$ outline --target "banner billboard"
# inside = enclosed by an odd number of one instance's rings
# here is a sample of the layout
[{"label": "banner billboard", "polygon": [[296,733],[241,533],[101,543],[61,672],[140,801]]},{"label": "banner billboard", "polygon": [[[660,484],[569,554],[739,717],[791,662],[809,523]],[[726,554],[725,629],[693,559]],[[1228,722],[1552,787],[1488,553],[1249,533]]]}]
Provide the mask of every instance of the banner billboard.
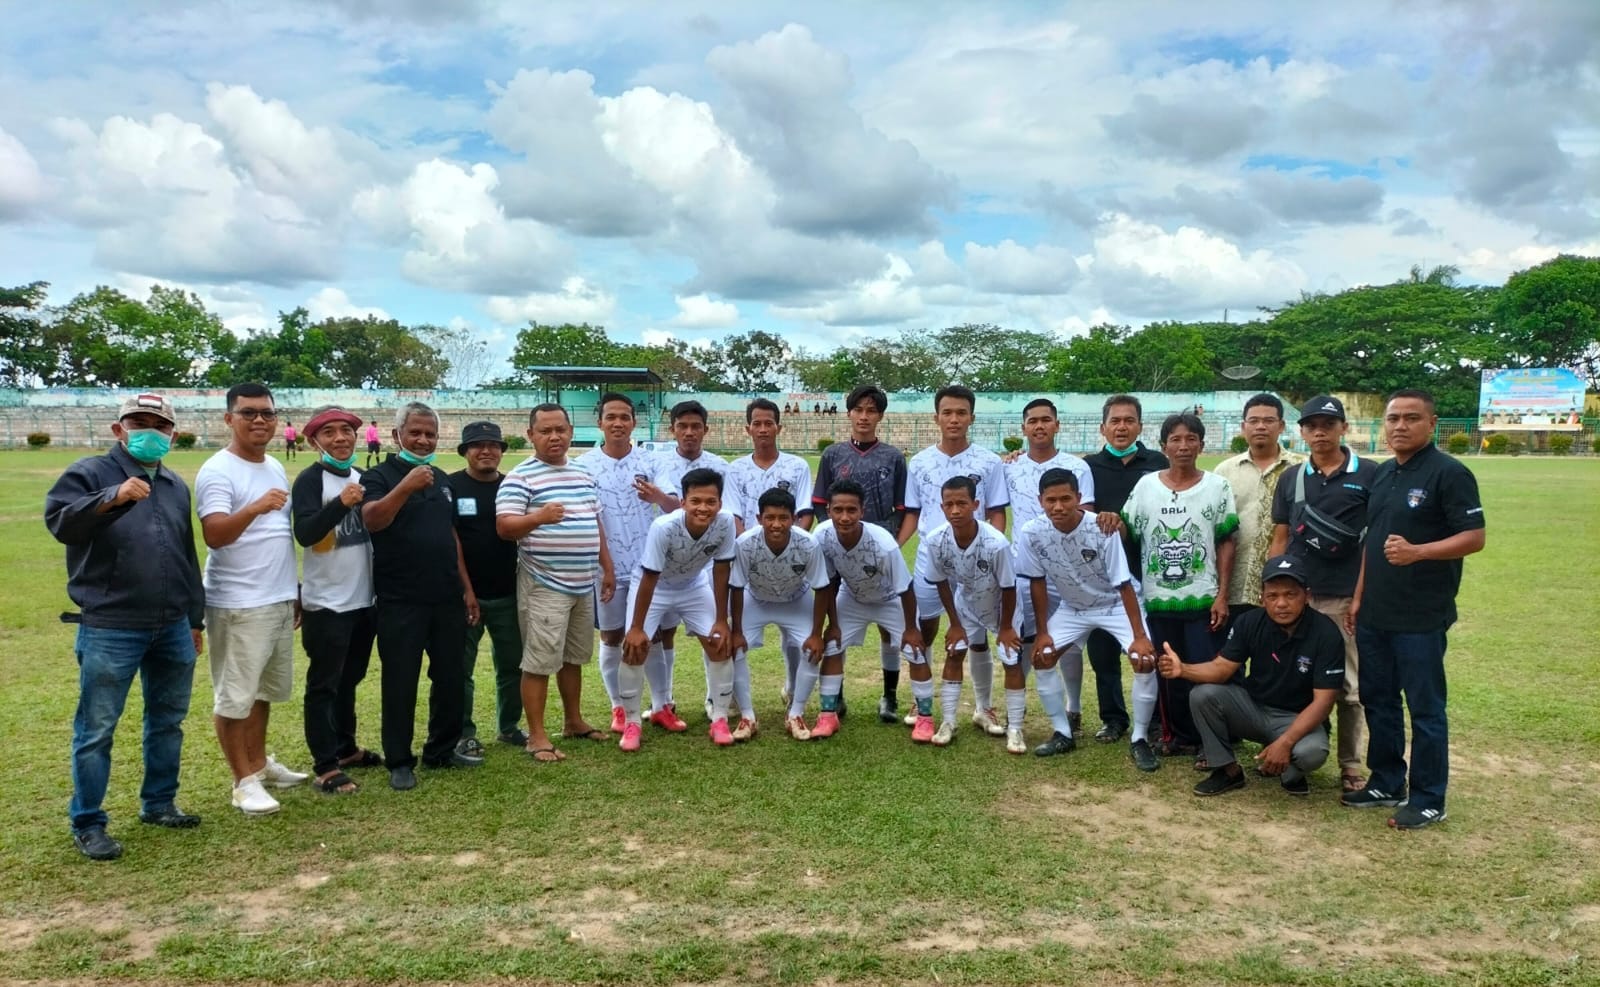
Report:
[{"label": "banner billboard", "polygon": [[1585,398],[1585,388],[1582,378],[1567,368],[1520,368],[1516,369],[1486,369],[1481,372],[1479,420],[1480,429],[1513,431],[1580,430]]}]

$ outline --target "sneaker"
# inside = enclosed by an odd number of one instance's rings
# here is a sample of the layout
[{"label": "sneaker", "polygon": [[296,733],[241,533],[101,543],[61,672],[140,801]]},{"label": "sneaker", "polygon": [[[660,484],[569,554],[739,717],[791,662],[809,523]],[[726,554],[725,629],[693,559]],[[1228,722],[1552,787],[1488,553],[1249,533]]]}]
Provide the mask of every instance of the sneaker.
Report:
[{"label": "sneaker", "polygon": [[819,714],[816,721],[809,734],[811,739],[825,739],[835,735],[839,728],[839,720],[836,712],[824,711]]},{"label": "sneaker", "polygon": [[[1117,742],[1124,736],[1125,731],[1122,727],[1111,724],[1104,724],[1094,735],[1094,739],[1097,743],[1106,744]],[[1075,736],[1078,730],[1074,727]]]},{"label": "sneaker", "polygon": [[812,734],[803,717],[799,716],[791,716],[786,721],[786,731],[794,740],[805,741],[811,739]]},{"label": "sneaker", "polygon": [[1145,772],[1153,772],[1159,769],[1160,763],[1147,740],[1141,739],[1132,743],[1130,747],[1130,754],[1138,770]]},{"label": "sneaker", "polygon": [[117,859],[122,855],[123,847],[121,843],[108,835],[104,826],[92,826],[82,830],[74,831],[72,836],[75,847],[87,858],[98,861],[108,861]]},{"label": "sneaker", "polygon": [[711,724],[708,733],[713,742],[719,746],[731,746],[736,741],[728,727],[726,717],[714,720]]},{"label": "sneaker", "polygon": [[640,749],[642,737],[642,728],[640,723],[625,723],[621,733],[619,744],[620,749],[625,752],[635,752]]},{"label": "sneaker", "polygon": [[1000,721],[997,710],[994,706],[975,710],[972,719],[973,724],[991,736],[1003,736],[1005,732],[1005,727]]},{"label": "sneaker", "polygon": [[1398,809],[1388,821],[1389,826],[1398,830],[1414,830],[1428,827],[1446,820],[1447,815],[1444,809],[1416,809],[1407,805]]},{"label": "sneaker", "polygon": [[941,747],[947,747],[953,741],[956,731],[954,721],[944,720],[939,725],[931,739],[932,746]]},{"label": "sneaker", "polygon": [[908,727],[914,727],[918,719],[918,715],[914,707],[902,718],[903,724]]},{"label": "sneaker", "polygon": [[1406,792],[1391,793],[1370,786],[1355,792],[1346,792],[1341,795],[1340,801],[1342,805],[1352,808],[1399,807],[1407,805]]},{"label": "sneaker", "polygon": [[1194,795],[1202,797],[1216,796],[1245,786],[1246,780],[1243,772],[1234,765],[1235,770],[1232,774],[1224,766],[1212,770],[1208,776],[1196,785],[1193,790]]},{"label": "sneaker", "polygon": [[619,706],[615,706],[612,710],[611,724],[610,729],[612,733],[620,733],[625,729],[627,724],[626,713],[623,707]]},{"label": "sneaker", "polygon": [[933,720],[931,716],[917,715],[915,719],[911,737],[912,741],[919,744],[929,743],[933,738],[935,731]]},{"label": "sneaker", "polygon": [[1309,780],[1303,776],[1295,780],[1284,779],[1280,781],[1281,788],[1287,795],[1303,797],[1308,796],[1310,791]]},{"label": "sneaker", "polygon": [[390,788],[396,791],[407,791],[415,788],[417,783],[413,768],[409,765],[390,769]]},{"label": "sneaker", "polygon": [[266,759],[266,766],[256,775],[264,785],[279,789],[291,788],[304,782],[309,778],[308,774],[294,771],[276,761],[273,756],[269,754]]},{"label": "sneaker", "polygon": [[1039,757],[1046,757],[1069,753],[1076,749],[1076,743],[1074,738],[1063,734],[1058,731],[1053,731],[1051,737],[1044,743],[1035,748],[1034,754]]},{"label": "sneaker", "polygon": [[897,702],[886,696],[879,699],[878,707],[878,717],[880,722],[892,724],[899,720]]},{"label": "sneaker", "polygon": [[182,829],[194,828],[200,825],[202,819],[197,815],[186,813],[170,803],[165,806],[155,809],[141,811],[139,818],[141,823],[167,828]]},{"label": "sneaker", "polygon": [[1067,715],[1068,722],[1072,732],[1072,736],[1075,737],[1082,734],[1082,716],[1081,712],[1068,712]]},{"label": "sneaker", "polygon": [[275,813],[281,808],[279,802],[266,792],[259,775],[251,775],[237,783],[232,789],[232,804],[247,816],[263,816]]},{"label": "sneaker", "polygon": [[747,741],[755,737],[758,731],[758,726],[755,718],[741,717],[732,732],[733,739],[737,742]]},{"label": "sneaker", "polygon": [[510,731],[497,734],[496,741],[502,744],[526,749],[528,737],[523,730],[517,728]]},{"label": "sneaker", "polygon": [[651,722],[669,732],[680,733],[687,730],[687,725],[677,715],[673,706],[667,706],[653,713]]},{"label": "sneaker", "polygon": [[484,747],[475,736],[462,738],[456,746],[455,752],[466,757],[475,757],[482,759],[485,755]]},{"label": "sneaker", "polygon": [[486,760],[482,754],[475,755],[464,753],[459,750],[452,750],[450,754],[441,760],[424,760],[424,765],[431,769],[473,768],[482,766]]},{"label": "sneaker", "polygon": [[1006,735],[1006,749],[1008,753],[1017,754],[1025,754],[1027,750],[1023,730],[1019,727],[1008,727]]}]

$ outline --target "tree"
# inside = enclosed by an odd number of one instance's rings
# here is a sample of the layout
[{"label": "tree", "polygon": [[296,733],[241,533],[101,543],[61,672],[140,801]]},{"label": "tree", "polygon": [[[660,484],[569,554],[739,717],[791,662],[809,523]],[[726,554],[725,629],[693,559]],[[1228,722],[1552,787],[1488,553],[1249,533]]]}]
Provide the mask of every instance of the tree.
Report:
[{"label": "tree", "polygon": [[519,331],[511,359],[514,379],[529,384],[533,377],[528,368],[538,366],[583,367],[587,366],[608,367],[625,365],[617,362],[619,346],[609,338],[604,327],[581,324],[544,325],[532,321]]},{"label": "tree", "polygon": [[1124,342],[1124,354],[1133,389],[1145,391],[1192,391],[1210,389],[1216,378],[1214,355],[1207,345],[1204,334],[1198,325],[1168,322],[1150,324]]},{"label": "tree", "polygon": [[777,334],[761,330],[747,332],[726,337],[721,344],[708,352],[706,362],[711,364],[715,375],[730,389],[739,393],[754,394],[779,390],[778,380],[789,377],[792,353],[787,343]]},{"label": "tree", "polygon": [[1049,375],[1049,354],[1060,342],[1053,335],[1039,332],[1008,330],[993,324],[969,324],[946,327],[933,336],[933,343],[941,364],[941,371],[949,381],[962,383],[978,390],[1018,391],[1039,389],[1045,386]]},{"label": "tree", "polygon": [[228,346],[232,335],[194,294],[155,284],[146,303],[104,286],[76,297],[50,314],[56,330],[46,339],[56,350],[51,382],[78,386],[183,387],[203,383],[207,366],[218,350]]},{"label": "tree", "polygon": [[217,358],[208,371],[207,380],[215,386],[227,386],[242,381],[258,381],[273,387],[321,387],[331,385],[332,379],[324,370],[332,352],[332,345],[324,331],[309,324],[309,312],[302,307],[286,312],[279,312],[279,331],[261,330],[242,340],[235,339],[219,347]]},{"label": "tree", "polygon": [[25,387],[41,381],[47,368],[41,341],[44,333],[39,314],[46,300],[49,286],[47,282],[37,281],[11,288],[0,288],[0,384],[11,388]]},{"label": "tree", "polygon": [[1511,276],[1499,293],[1495,307],[1496,324],[1508,366],[1563,366],[1575,368],[1593,386],[1600,386],[1600,258],[1565,255]]},{"label": "tree", "polygon": [[441,327],[428,325],[418,327],[415,331],[433,347],[449,364],[449,370],[445,377],[447,387],[466,389],[475,388],[484,383],[496,361],[486,341],[478,337],[474,330],[466,326]]},{"label": "tree", "polygon": [[1046,358],[1048,380],[1054,388],[1063,391],[1095,393],[1115,393],[1132,390],[1131,370],[1124,344],[1132,334],[1128,326],[1103,323],[1092,327],[1086,335],[1073,338],[1064,346],[1055,346]]},{"label": "tree", "polygon": [[432,346],[392,319],[380,319],[369,316],[361,319],[351,317],[327,319],[313,327],[325,335],[330,348],[325,369],[334,387],[425,389],[439,387],[449,369],[448,361]]}]

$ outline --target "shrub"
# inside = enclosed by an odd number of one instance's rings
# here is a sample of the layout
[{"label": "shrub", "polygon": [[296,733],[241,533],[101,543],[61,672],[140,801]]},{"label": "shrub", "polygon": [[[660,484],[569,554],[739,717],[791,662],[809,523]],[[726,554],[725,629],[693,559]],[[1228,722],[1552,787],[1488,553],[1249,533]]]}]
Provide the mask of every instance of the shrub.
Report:
[{"label": "shrub", "polygon": [[836,441],[832,438],[826,437],[822,437],[817,440],[816,447],[819,454],[824,451]]},{"label": "shrub", "polygon": [[1495,433],[1489,436],[1485,446],[1485,452],[1492,455],[1500,455],[1507,453],[1510,441],[1507,435],[1503,433]]},{"label": "shrub", "polygon": [[1552,454],[1560,456],[1570,455],[1575,441],[1573,435],[1562,433],[1550,435],[1549,442],[1549,450]]},{"label": "shrub", "polygon": [[1023,446],[1024,442],[1022,438],[1014,435],[1004,437],[1002,442],[1003,448],[1009,452],[1014,452],[1020,450]]},{"label": "shrub", "polygon": [[1519,456],[1525,451],[1525,444],[1521,441],[1510,441],[1507,447],[1509,454],[1514,457]]},{"label": "shrub", "polygon": [[173,444],[175,448],[182,450],[188,450],[194,448],[197,442],[197,437],[194,433],[185,431],[183,432],[176,432],[173,437]]},{"label": "shrub", "polygon": [[1230,447],[1233,453],[1243,453],[1249,449],[1248,440],[1242,435],[1235,435],[1230,442]]},{"label": "shrub", "polygon": [[527,449],[528,441],[525,435],[513,435],[506,438],[508,450],[513,451],[520,451]]},{"label": "shrub", "polygon": [[1466,454],[1470,446],[1470,438],[1466,432],[1457,432],[1450,435],[1446,441],[1446,447],[1449,452],[1456,455]]},{"label": "shrub", "polygon": [[1596,454],[1600,454],[1600,434],[1597,434],[1593,439],[1591,443],[1591,451]]},{"label": "shrub", "polygon": [[34,448],[42,448],[48,446],[51,441],[51,436],[45,432],[33,432],[26,435],[26,442],[29,447]]}]

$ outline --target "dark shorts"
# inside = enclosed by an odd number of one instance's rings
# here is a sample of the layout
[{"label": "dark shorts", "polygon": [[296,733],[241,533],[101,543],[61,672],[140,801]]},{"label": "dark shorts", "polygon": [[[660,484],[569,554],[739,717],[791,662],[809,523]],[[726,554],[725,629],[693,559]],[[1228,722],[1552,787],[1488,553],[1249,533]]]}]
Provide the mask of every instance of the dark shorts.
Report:
[{"label": "dark shorts", "polygon": [[367,449],[368,453],[377,453],[381,451],[381,442],[367,442]]}]

